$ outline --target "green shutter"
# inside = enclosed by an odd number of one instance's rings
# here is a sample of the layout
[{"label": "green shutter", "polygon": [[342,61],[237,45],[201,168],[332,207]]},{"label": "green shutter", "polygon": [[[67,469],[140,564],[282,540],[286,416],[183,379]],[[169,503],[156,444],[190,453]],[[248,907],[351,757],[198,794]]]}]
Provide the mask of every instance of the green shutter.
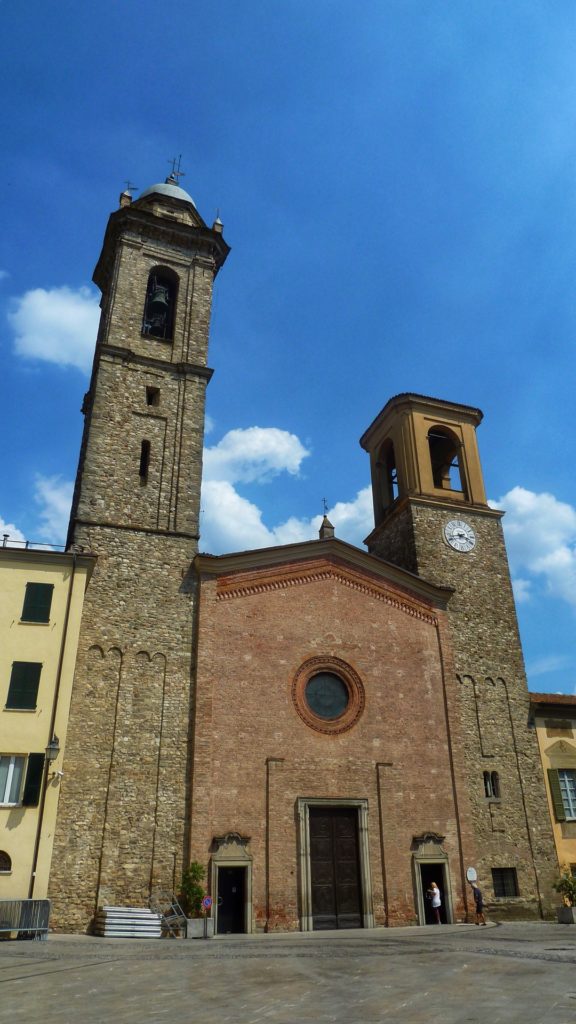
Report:
[{"label": "green shutter", "polygon": [[561,791],[558,771],[554,769],[548,769],[548,778],[556,819],[557,821],[561,822],[566,820],[566,816]]},{"label": "green shutter", "polygon": [[36,583],[27,583],[23,608],[22,613],[22,621],[45,623],[49,623],[51,605],[54,588],[52,584]]},{"label": "green shutter", "polygon": [[28,762],[26,778],[22,802],[22,806],[37,806],[39,802],[44,764],[44,753],[31,753],[28,757]]},{"label": "green shutter", "polygon": [[6,707],[11,709],[32,710],[36,709],[37,695],[42,667],[42,663],[20,662],[13,662]]}]

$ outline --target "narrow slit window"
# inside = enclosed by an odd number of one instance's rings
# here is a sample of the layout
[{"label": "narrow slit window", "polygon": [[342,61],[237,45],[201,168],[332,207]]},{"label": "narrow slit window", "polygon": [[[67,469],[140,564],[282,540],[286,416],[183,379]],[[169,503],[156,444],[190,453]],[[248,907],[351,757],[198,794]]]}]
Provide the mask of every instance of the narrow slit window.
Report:
[{"label": "narrow slit window", "polygon": [[155,387],[146,387],[146,402],[148,406],[158,406],[160,402],[160,389]]},{"label": "narrow slit window", "polygon": [[483,774],[484,790],[486,798],[499,799],[500,797],[500,785],[498,772],[494,771],[490,772],[486,770]]},{"label": "narrow slit window", "polygon": [[149,440],[142,440],[141,445],[140,460],[139,475],[142,482],[147,482],[150,462],[151,444]]}]

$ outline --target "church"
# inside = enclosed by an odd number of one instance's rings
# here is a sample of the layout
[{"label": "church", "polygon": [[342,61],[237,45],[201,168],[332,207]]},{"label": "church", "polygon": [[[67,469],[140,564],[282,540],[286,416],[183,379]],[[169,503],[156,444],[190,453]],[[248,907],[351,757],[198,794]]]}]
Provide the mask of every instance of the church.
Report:
[{"label": "church", "polygon": [[390,398],[359,440],[369,459],[375,524],[363,550],[339,540],[326,516],[316,540],[217,556],[200,552],[199,519],[212,286],[230,251],[218,219],[209,227],[174,176],[134,198],[124,192],[108,223],[94,279],[102,294],[101,315],[70,522],[68,549],[97,557],[86,595],[72,693],[50,885],[55,926],[86,931],[101,905],[145,906],[156,890],[178,892],[183,869],[193,861],[203,866],[218,933],[429,924],[433,920],[426,892],[434,880],[441,891],[443,922],[470,921],[473,908],[467,873],[473,867],[494,917],[548,917],[558,865],[530,707],[501,522],[503,513],[487,505],[476,435],[482,411],[454,401],[408,393]]}]

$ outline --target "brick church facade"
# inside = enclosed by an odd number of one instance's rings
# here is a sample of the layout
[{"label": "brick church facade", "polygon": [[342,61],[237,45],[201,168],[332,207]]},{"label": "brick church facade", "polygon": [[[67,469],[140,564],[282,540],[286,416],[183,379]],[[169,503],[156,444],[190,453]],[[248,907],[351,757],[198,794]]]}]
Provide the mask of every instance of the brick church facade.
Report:
[{"label": "brick church facade", "polygon": [[208,228],[187,193],[171,179],[132,200],[126,193],[110,219],[94,278],[102,293],[102,311],[70,526],[69,547],[99,556],[85,603],[71,708],[50,890],[59,927],[86,929],[99,905],[145,905],[155,889],[177,891],[183,868],[193,860],[204,865],[219,932],[424,924],[431,919],[425,892],[433,879],[441,888],[443,920],[464,921],[471,913],[467,868],[475,867],[485,894],[503,916],[546,916],[552,904],[551,883],[557,864],[523,666],[500,514],[487,506],[476,440],[481,412],[468,406],[410,394],[391,399],[360,440],[370,457],[375,519],[365,552],[339,540],[326,519],[316,541],[219,556],[199,554],[199,515],[209,323],[213,280],[229,253],[219,220]]}]

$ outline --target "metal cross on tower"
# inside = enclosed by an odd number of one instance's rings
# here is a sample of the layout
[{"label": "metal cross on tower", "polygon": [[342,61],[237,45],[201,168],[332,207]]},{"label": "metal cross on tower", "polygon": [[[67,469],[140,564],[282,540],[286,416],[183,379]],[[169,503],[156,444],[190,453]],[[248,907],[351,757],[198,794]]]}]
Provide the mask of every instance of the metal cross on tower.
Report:
[{"label": "metal cross on tower", "polygon": [[178,157],[174,157],[168,161],[172,166],[172,170],[170,176],[170,178],[175,180],[177,183],[181,176],[185,176],[185,172],[181,171],[181,153]]}]

